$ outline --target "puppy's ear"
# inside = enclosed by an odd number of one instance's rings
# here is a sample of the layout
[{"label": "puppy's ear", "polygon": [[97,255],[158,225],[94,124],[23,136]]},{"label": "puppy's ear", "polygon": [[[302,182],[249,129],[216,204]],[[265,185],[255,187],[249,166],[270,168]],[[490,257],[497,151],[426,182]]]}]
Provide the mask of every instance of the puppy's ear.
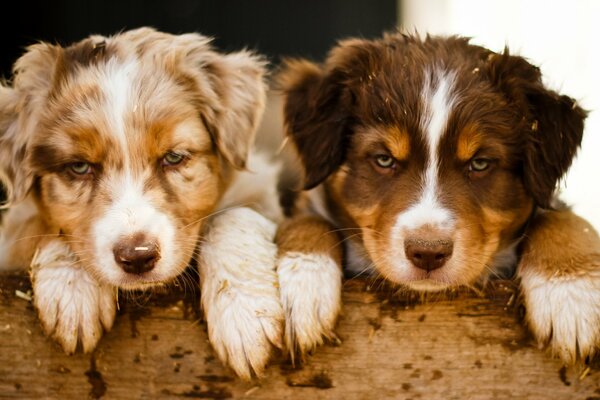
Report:
[{"label": "puppy's ear", "polygon": [[585,119],[588,113],[576,104],[576,100],[548,89],[542,83],[540,70],[521,57],[511,56],[506,48],[503,54],[491,54],[487,61],[490,78],[505,94],[509,101],[514,102],[522,111],[525,122],[524,134],[526,135],[524,165],[523,164],[524,183],[533,198],[540,207],[549,208],[551,200],[558,182],[570,166],[582,140]]},{"label": "puppy's ear", "polygon": [[37,128],[37,121],[48,97],[54,75],[56,62],[61,52],[61,47],[40,43],[29,47],[24,55],[17,60],[13,68],[13,78],[12,85],[5,83],[0,83],[0,178],[7,188],[8,192],[8,204],[20,201],[26,196],[33,184],[34,174],[26,159],[28,145],[32,136]]},{"label": "puppy's ear", "polygon": [[254,142],[254,137],[262,116],[266,99],[266,85],[264,81],[266,73],[266,61],[261,57],[249,51],[242,51],[226,54],[215,51],[210,44],[211,38],[195,33],[176,35],[160,32],[147,27],[126,32],[122,37],[135,46],[138,54],[142,57],[151,57],[155,60],[161,60],[167,70],[173,74],[179,83],[187,87],[193,95],[200,114],[220,153],[235,167],[243,170],[250,149]]},{"label": "puppy's ear", "polygon": [[260,57],[248,51],[242,51],[223,55],[215,53],[211,60],[203,67],[212,77],[214,90],[217,97],[216,102],[208,105],[212,109],[212,113],[206,117],[205,121],[221,154],[236,168],[243,169],[246,163],[249,151],[254,143],[254,138],[264,110],[266,98],[266,86],[264,79],[266,72],[266,62]]},{"label": "puppy's ear", "polygon": [[335,74],[328,74],[320,66],[305,60],[285,60],[278,76],[278,83],[284,95],[284,118],[287,134],[295,144],[304,167],[304,189],[311,189],[323,181],[342,164],[345,154],[347,123],[347,109],[341,105],[342,88],[340,82],[336,81]]}]

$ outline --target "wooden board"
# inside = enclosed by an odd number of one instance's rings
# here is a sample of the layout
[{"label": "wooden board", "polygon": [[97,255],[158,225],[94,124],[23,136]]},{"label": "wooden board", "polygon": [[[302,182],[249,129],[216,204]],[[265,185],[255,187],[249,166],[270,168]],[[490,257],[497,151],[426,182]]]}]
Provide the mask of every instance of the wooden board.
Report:
[{"label": "wooden board", "polygon": [[596,360],[588,367],[566,368],[543,351],[538,350],[519,322],[519,307],[515,305],[515,291],[509,282],[494,282],[485,294],[458,292],[443,297],[420,299],[409,293],[392,295],[388,288],[375,292],[369,290],[369,281],[356,280],[345,283],[344,299],[345,309],[337,330],[342,343],[326,345],[307,358],[303,366],[295,368],[281,356],[275,357],[263,381],[246,382],[239,381],[216,358],[207,340],[206,325],[200,318],[196,293],[174,290],[169,293],[123,300],[113,330],[104,337],[94,354],[66,356],[54,342],[44,337],[31,303],[15,295],[16,290],[27,292],[29,285],[25,276],[3,275],[0,280],[0,398],[25,398],[80,399],[87,398],[124,399],[239,398],[262,399],[600,399],[600,364]]}]

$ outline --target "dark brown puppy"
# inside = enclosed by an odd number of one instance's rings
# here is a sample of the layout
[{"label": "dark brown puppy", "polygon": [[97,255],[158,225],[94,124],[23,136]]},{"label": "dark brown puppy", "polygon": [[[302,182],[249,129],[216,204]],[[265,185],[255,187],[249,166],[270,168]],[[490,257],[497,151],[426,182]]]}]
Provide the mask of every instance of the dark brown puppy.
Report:
[{"label": "dark brown puppy", "polygon": [[388,280],[417,290],[432,291],[472,284],[501,267],[517,264],[530,328],[541,343],[546,343],[567,362],[594,354],[600,343],[600,239],[591,226],[568,210],[552,210],[551,204],[557,182],[569,167],[582,138],[586,112],[571,99],[543,86],[540,70],[521,57],[505,52],[498,54],[457,37],[428,37],[424,39],[394,33],[377,40],[351,39],[338,43],[322,66],[301,60],[288,61],[281,75],[287,129],[304,165],[306,194],[291,203],[290,213],[317,213],[345,234],[347,266],[355,271],[374,270]]}]

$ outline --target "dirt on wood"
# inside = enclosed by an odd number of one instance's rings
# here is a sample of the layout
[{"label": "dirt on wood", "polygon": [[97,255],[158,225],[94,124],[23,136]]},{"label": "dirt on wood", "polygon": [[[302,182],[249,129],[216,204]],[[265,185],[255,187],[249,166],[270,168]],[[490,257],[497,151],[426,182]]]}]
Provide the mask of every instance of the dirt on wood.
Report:
[{"label": "dirt on wood", "polygon": [[15,294],[17,290],[25,295],[31,289],[27,277],[22,275],[2,275],[0,279],[0,398],[49,399],[178,399],[182,398],[313,399],[600,399],[600,362],[596,359],[575,367],[566,367],[537,346],[521,324],[523,310],[516,300],[516,287],[509,281],[493,281],[483,293],[461,290],[425,296],[410,292],[398,292],[379,283],[366,280],[351,280],[344,283],[344,310],[337,327],[338,341],[323,346],[301,364],[294,365],[279,353],[275,355],[264,379],[247,382],[241,381],[219,362],[209,344],[199,304],[199,290],[181,285],[160,293],[120,297],[118,315],[112,331],[106,334],[93,354],[65,355],[56,343],[44,336],[30,301]]}]

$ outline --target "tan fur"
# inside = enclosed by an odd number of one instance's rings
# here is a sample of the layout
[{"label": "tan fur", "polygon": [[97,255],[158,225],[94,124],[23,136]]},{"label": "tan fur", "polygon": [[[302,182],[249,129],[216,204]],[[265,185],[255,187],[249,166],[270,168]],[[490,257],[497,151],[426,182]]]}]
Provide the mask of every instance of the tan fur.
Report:
[{"label": "tan fur", "polygon": [[[228,188],[240,180],[235,169],[244,168],[266,100],[265,60],[248,51],[226,54],[218,53],[211,47],[209,38],[196,34],[170,35],[146,27],[108,37],[95,35],[67,47],[42,43],[31,46],[15,64],[12,83],[0,83],[0,177],[8,186],[11,205],[0,226],[0,268],[30,267],[35,305],[45,330],[71,354],[81,342],[84,351],[92,351],[104,330],[111,328],[115,315],[115,294],[118,288],[137,289],[166,284],[181,274],[196,253],[201,229],[223,199]],[[148,256],[143,268],[132,268],[135,255]],[[228,206],[240,206],[233,192],[227,195]],[[156,250],[136,254],[138,246]],[[267,358],[261,353],[262,364],[254,367],[262,370]],[[273,279],[273,265],[264,267]],[[173,156],[181,156],[178,162],[170,162]],[[258,204],[265,199],[253,197]],[[209,279],[206,285],[218,285]]]},{"label": "tan fur", "polygon": [[525,268],[530,269],[534,268],[536,272],[550,279],[555,278],[584,276],[591,272],[600,270],[600,237],[593,227],[585,220],[567,209],[552,211],[545,211],[538,213],[528,226],[523,246],[521,264]]},{"label": "tan fur", "polygon": [[[28,51],[15,65],[16,76],[12,87],[2,87],[2,125],[5,131],[0,137],[2,151],[11,152],[10,156],[3,157],[2,170],[9,185],[12,200],[17,201],[27,193],[35,175],[39,178],[39,189],[34,196],[49,232],[87,238],[90,234],[90,226],[111,202],[110,177],[123,167],[123,159],[129,158],[136,175],[146,178],[147,193],[160,208],[168,210],[185,228],[181,233],[187,237],[195,235],[200,227],[194,222],[214,208],[225,187],[228,165],[221,162],[212,149],[211,135],[224,157],[238,168],[244,164],[264,104],[263,65],[262,60],[247,52],[225,55],[218,54],[210,48],[208,39],[195,34],[175,36],[144,28],[108,38],[95,36],[69,48],[42,44],[31,46]],[[103,110],[106,97],[97,83],[104,63],[124,63],[134,59],[137,64],[137,75],[133,80],[137,93],[136,104],[128,104],[124,128],[129,134],[127,155],[111,133],[114,129],[108,116],[97,111]],[[173,192],[166,196],[152,172],[153,162],[175,146],[193,151],[193,155],[171,182]],[[106,182],[97,190],[83,180],[66,180],[59,164],[79,160],[101,165]],[[103,53],[90,55],[97,43],[105,43]],[[74,243],[74,251],[89,252],[85,246]],[[86,207],[77,207],[78,199],[86,199]],[[184,132],[175,136],[177,126],[185,126]],[[196,118],[198,114],[202,115],[208,126]],[[179,81],[183,75],[187,78],[187,86]],[[153,87],[143,87],[148,82],[155,82]],[[75,68],[75,61],[85,68]]]},{"label": "tan fur", "polygon": [[275,239],[278,246],[278,252],[279,256],[289,252],[315,253],[329,255],[341,265],[342,255],[341,247],[339,245],[340,237],[330,224],[317,217],[305,216],[299,216],[294,218],[288,219],[281,224],[277,232]]},{"label": "tan fur", "polygon": [[481,146],[484,139],[480,134],[478,134],[477,126],[472,124],[463,129],[460,133],[457,144],[457,158],[463,161],[467,161],[474,157]]},{"label": "tan fur", "polygon": [[325,339],[335,340],[334,329],[341,307],[342,250],[340,246],[340,237],[330,224],[317,217],[300,215],[282,222],[274,239],[278,247],[278,271],[281,301],[286,317],[284,337],[285,346],[294,363],[297,354],[303,360],[305,355],[323,343]]}]

